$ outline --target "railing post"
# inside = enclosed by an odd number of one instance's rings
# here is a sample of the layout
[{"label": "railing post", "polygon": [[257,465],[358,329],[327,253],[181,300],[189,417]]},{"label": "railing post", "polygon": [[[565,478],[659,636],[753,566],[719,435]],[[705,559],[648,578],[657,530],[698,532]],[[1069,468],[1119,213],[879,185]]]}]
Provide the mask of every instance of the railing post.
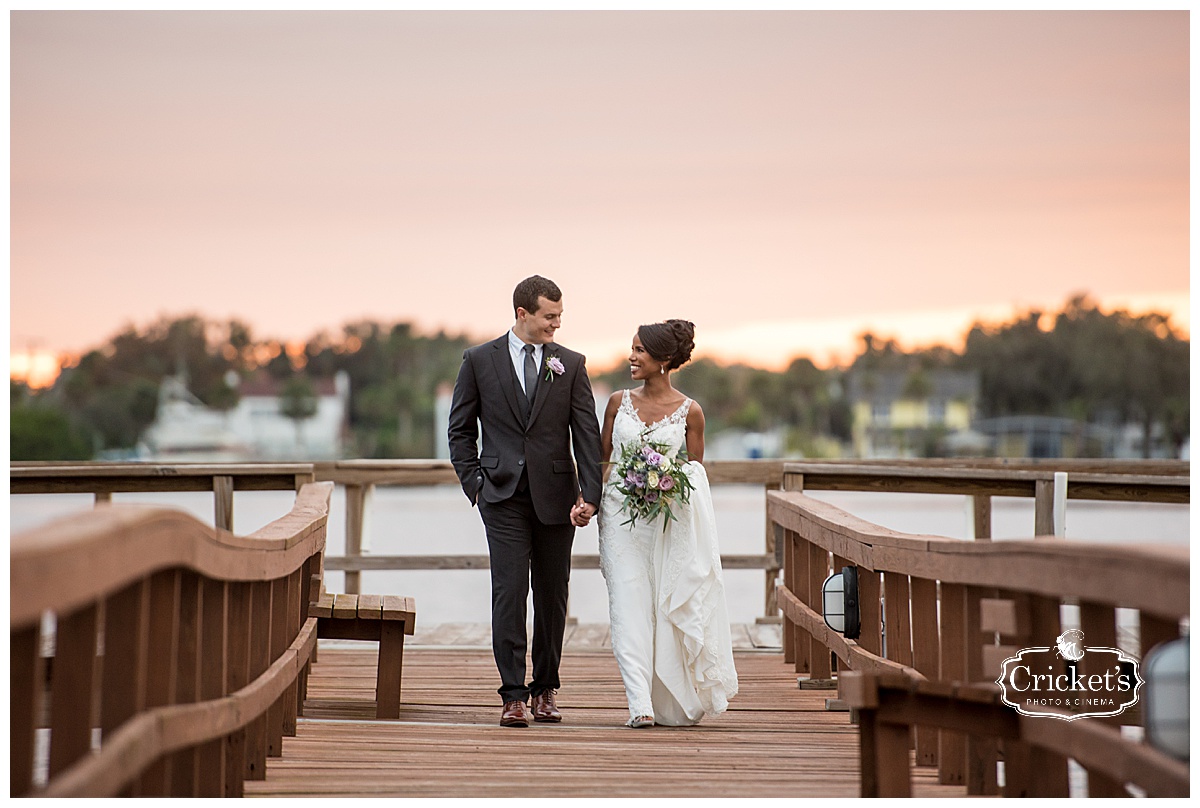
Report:
[{"label": "railing post", "polygon": [[[1067,758],[1060,754],[1047,750],[1038,754],[1030,772],[1030,796],[1061,797],[1069,797],[1069,787]],[[1039,596],[1029,596],[1030,629],[1031,637],[1050,646],[1061,631],[1060,602],[1055,598]]]},{"label": "railing post", "polygon": [[145,638],[149,605],[149,582],[141,579],[106,598],[104,613],[104,650],[101,687],[104,697],[101,705],[100,726],[103,743],[123,722],[136,714],[144,686],[147,654]]},{"label": "railing post", "polygon": [[10,633],[10,796],[23,796],[32,789],[35,757],[35,742],[36,730],[41,720],[45,675],[45,667],[41,654],[41,637],[40,624],[36,624]]},{"label": "railing post", "polygon": [[[289,576],[287,584],[288,590],[287,596],[288,608],[285,648],[296,638],[304,618],[303,613],[305,611],[307,586],[305,579],[305,572],[308,568],[308,561]],[[301,710],[302,703],[301,686],[304,675],[303,671],[295,684],[290,685],[285,695],[283,723],[283,734],[294,737],[297,729],[297,717]]]},{"label": "railing post", "polygon": [[[799,535],[785,528],[782,532],[783,550],[783,577],[785,587],[798,598],[803,599],[802,588],[806,588],[808,563],[807,544],[802,544]],[[791,621],[784,615],[781,625],[782,642],[784,648],[785,662],[793,664],[795,673],[805,672],[809,670],[808,644],[802,636],[798,625]],[[785,470],[781,480],[781,491],[803,491],[803,475],[790,473]]]},{"label": "railing post", "polygon": [[992,500],[990,495],[982,494],[971,495],[973,515],[973,539],[978,540],[988,540],[992,538]]},{"label": "railing post", "polygon": [[882,629],[880,573],[859,564],[858,573],[861,634],[857,643],[865,650],[877,656],[882,656]]},{"label": "railing post", "polygon": [[95,604],[89,604],[60,619],[56,623],[55,652],[51,685],[49,776],[53,777],[90,752],[94,687],[93,682],[97,640],[97,608]]},{"label": "railing post", "polygon": [[[794,555],[795,551],[794,538],[791,531],[782,528],[783,576],[783,586],[790,592],[795,593]],[[785,612],[782,619],[781,628],[781,638],[785,664],[795,664],[796,644],[795,625]]]},{"label": "railing post", "polygon": [[[808,586],[810,563],[809,543],[798,533],[789,531],[791,548],[793,595],[806,604],[808,600]],[[794,622],[791,626],[794,643],[794,669],[796,673],[812,672],[812,663],[810,641],[811,635]]]},{"label": "railing post", "polygon": [[[996,590],[970,586],[966,588],[965,607],[965,659],[966,681],[973,683],[986,681],[989,677],[983,666],[983,653],[984,637],[981,625],[981,599],[996,597]],[[996,739],[968,735],[967,742],[967,795],[992,795],[998,792],[997,770],[996,766],[999,748]]]},{"label": "railing post", "polygon": [[1043,537],[1054,535],[1054,480],[1050,478],[1035,480],[1035,513],[1034,536]]},{"label": "railing post", "polygon": [[[251,583],[235,582],[229,585],[228,600],[228,624],[225,694],[232,694],[250,682]],[[247,761],[246,728],[240,728],[225,738],[225,770],[224,797],[240,797],[244,795],[244,783]]]},{"label": "railing post", "polygon": [[[225,673],[228,656],[228,592],[230,585],[217,580],[202,579],[199,700],[204,701],[217,699],[226,695]],[[201,745],[197,754],[197,771],[198,797],[224,797],[226,779],[230,774],[226,769],[224,757],[224,739],[219,738]]]},{"label": "railing post", "polygon": [[[778,616],[779,610],[775,589],[779,576],[780,567],[765,569],[765,593],[764,618],[774,618]],[[771,556],[777,556],[777,541],[776,528],[769,514],[765,514],[765,554]],[[764,504],[767,498],[767,492],[773,490],[770,482],[764,485]]]},{"label": "railing post", "polygon": [[[1110,648],[1117,648],[1115,610],[1113,606],[1086,601],[1081,601],[1079,605],[1080,611],[1080,627],[1083,632],[1088,646]],[[1087,797],[1126,797],[1128,794],[1123,784],[1107,776],[1105,772],[1088,768],[1087,773]],[[1083,675],[1104,674],[1103,666],[1095,655],[1086,655],[1081,662]]]},{"label": "railing post", "polygon": [[[179,589],[179,575],[177,570],[166,570],[155,573],[149,580],[148,634],[146,648],[145,698],[141,709],[150,709],[174,703],[175,666],[177,661],[177,640]],[[166,759],[160,759],[148,767],[139,778],[136,790],[138,796],[165,796],[170,793],[169,772]]]},{"label": "railing post", "polygon": [[[178,630],[175,703],[195,703],[198,699],[199,687],[201,580],[197,574],[184,569],[180,574],[180,613]],[[197,750],[193,747],[176,752],[170,759],[170,784],[172,796],[192,797],[197,793]]]},{"label": "railing post", "polygon": [[1066,506],[1068,477],[1067,472],[1055,472],[1053,484],[1053,530],[1056,537],[1065,537]]},{"label": "railing post", "polygon": [[[294,634],[289,634],[290,620],[289,583],[292,575],[270,581],[269,613],[270,637],[268,667],[283,655],[294,638]],[[269,757],[282,757],[282,740],[285,729],[285,702],[290,692],[285,691],[268,709],[265,715],[266,743],[266,752]]]},{"label": "railing post", "polygon": [[214,523],[217,528],[231,532],[233,531],[233,492],[234,488],[232,476],[216,475],[213,479],[214,507]]},{"label": "railing post", "polygon": [[[367,492],[371,486],[357,483],[346,483],[345,488],[346,516],[345,529],[345,552],[348,557],[356,558],[361,555],[363,533],[365,501]],[[344,574],[344,587],[346,594],[360,594],[361,573],[356,570],[346,570]]]},{"label": "railing post", "polygon": [[[822,585],[829,575],[830,556],[828,551],[814,543],[807,543],[809,550],[809,568],[807,606],[818,614],[823,613],[822,594]],[[810,677],[814,680],[829,680],[832,675],[830,653],[824,644],[815,637],[809,635],[808,640],[810,647]]]},{"label": "railing post", "polygon": [[[935,580],[910,576],[912,633],[913,667],[931,680],[938,679],[939,659],[937,611],[937,584]],[[916,765],[935,766],[938,761],[938,730],[925,726],[918,726],[916,734]]]},{"label": "railing post", "polygon": [[[247,644],[247,661],[248,667],[247,682],[252,681],[264,672],[271,663],[272,627],[271,622],[273,587],[271,581],[256,581],[249,584],[249,638]],[[268,739],[267,712],[253,720],[245,727],[245,780],[263,780],[266,775],[266,761],[268,754]]]},{"label": "railing post", "polygon": [[[966,587],[962,585],[940,582],[940,634],[941,642],[939,678],[944,681],[965,681],[966,673],[964,648],[966,635],[965,618]],[[966,781],[966,743],[963,734],[943,729],[939,733],[939,783],[945,785],[964,785]]]}]

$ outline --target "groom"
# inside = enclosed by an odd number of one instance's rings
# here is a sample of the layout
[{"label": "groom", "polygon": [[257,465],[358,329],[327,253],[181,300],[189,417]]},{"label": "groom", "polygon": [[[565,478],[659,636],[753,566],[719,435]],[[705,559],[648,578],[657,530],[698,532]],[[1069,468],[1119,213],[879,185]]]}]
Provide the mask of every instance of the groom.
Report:
[{"label": "groom", "polygon": [[[491,569],[493,651],[501,679],[502,726],[528,727],[527,701],[532,695],[532,719],[541,722],[561,722],[555,699],[566,615],[574,527],[586,525],[595,512],[601,496],[599,427],[584,356],[552,342],[563,311],[561,291],[554,282],[536,275],[519,282],[513,294],[515,326],[498,339],[467,350],[455,384],[448,429],[451,460],[467,497],[478,508],[487,533]],[[532,581],[534,616],[532,681],[526,684],[526,601]],[[479,424],[482,428],[482,450],[477,449]]]}]

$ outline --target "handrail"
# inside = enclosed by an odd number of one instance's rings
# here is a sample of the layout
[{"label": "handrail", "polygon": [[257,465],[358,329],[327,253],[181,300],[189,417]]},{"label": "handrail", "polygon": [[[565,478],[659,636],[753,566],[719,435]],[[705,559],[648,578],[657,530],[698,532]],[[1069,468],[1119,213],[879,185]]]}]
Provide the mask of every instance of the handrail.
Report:
[{"label": "handrail", "polygon": [[[1022,647],[1052,644],[1062,628],[1060,606],[1076,605],[1089,647],[1118,646],[1117,607],[1137,611],[1137,656],[1180,635],[1180,624],[1190,609],[1190,558],[1187,546],[1093,544],[1049,538],[995,542],[974,542],[902,533],[875,525],[797,491],[768,492],[768,519],[781,534],[784,576],[777,595],[785,620],[783,635],[785,660],[814,679],[829,679],[832,673],[831,652],[840,668],[882,676],[897,675],[914,686],[924,680],[940,688],[955,683],[995,682],[1003,660]],[[971,794],[995,793],[995,741],[963,741],[960,735],[917,730],[917,763],[937,766],[943,783],[966,783]],[[861,635],[854,641],[828,629],[822,616],[822,584],[830,574],[847,566],[857,567]],[[1047,779],[1066,784],[1066,758],[1047,761]]]},{"label": "handrail", "polygon": [[[1057,469],[1025,468],[938,467],[905,465],[887,466],[855,463],[839,464],[788,462],[783,466],[785,488],[799,487],[787,484],[789,478],[801,478],[805,489],[816,490],[878,491],[1026,497],[1037,497],[1039,484],[1052,483]],[[1084,469],[1070,472],[1067,498],[1095,500],[1188,503],[1190,498],[1189,473],[1153,474],[1113,473]]]},{"label": "handrail", "polygon": [[1176,619],[1189,614],[1189,547],[1182,545],[1137,544],[1128,545],[1047,539],[968,542],[955,539],[900,533],[863,520],[827,503],[796,492],[769,492],[768,517],[784,529],[805,536],[809,543],[866,569],[935,579],[943,583],[999,588],[1121,606]]},{"label": "handrail", "polygon": [[60,519],[37,529],[15,534],[10,541],[10,623],[14,629],[32,625],[44,611],[67,613],[161,569],[184,567],[210,578],[231,581],[271,580],[298,568],[304,559],[322,550],[332,483],[313,483],[303,488],[289,514],[244,538],[208,527],[183,512],[135,505],[111,505]]},{"label": "handrail", "polygon": [[[320,569],[332,483],[314,483],[303,486],[290,513],[247,537],[236,537],[175,511],[111,504],[12,537],[10,556],[11,691],[10,781],[13,794],[169,794],[185,796],[238,796],[244,779],[264,776],[266,757],[280,754],[282,735],[293,733],[313,638],[307,615],[310,576]],[[35,789],[35,733],[49,698],[48,783]],[[43,616],[54,615],[53,657],[44,658]],[[99,752],[92,752],[95,716],[102,736]]]},{"label": "handrail", "polygon": [[92,493],[98,504],[110,501],[113,493],[145,492],[212,491],[214,495],[214,525],[230,532],[233,528],[233,491],[293,490],[299,491],[303,485],[314,481],[312,464],[278,463],[184,463],[180,464],[87,462],[66,463],[18,462],[10,465],[10,494]]}]

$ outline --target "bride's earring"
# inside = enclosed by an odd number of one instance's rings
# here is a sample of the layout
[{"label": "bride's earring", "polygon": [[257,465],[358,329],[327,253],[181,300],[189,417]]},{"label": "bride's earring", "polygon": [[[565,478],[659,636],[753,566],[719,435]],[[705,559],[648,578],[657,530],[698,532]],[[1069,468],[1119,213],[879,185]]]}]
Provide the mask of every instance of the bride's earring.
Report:
[{"label": "bride's earring", "polygon": [[665,375],[665,363],[664,365],[660,365],[660,375]]}]

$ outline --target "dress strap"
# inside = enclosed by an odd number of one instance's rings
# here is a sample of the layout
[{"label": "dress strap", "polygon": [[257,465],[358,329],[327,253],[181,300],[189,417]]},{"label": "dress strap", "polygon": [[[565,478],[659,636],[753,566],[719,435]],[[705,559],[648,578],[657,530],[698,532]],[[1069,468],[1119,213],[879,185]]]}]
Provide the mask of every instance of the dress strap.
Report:
[{"label": "dress strap", "polygon": [[671,417],[671,420],[676,423],[684,422],[689,411],[692,400],[685,397],[684,401]]}]

